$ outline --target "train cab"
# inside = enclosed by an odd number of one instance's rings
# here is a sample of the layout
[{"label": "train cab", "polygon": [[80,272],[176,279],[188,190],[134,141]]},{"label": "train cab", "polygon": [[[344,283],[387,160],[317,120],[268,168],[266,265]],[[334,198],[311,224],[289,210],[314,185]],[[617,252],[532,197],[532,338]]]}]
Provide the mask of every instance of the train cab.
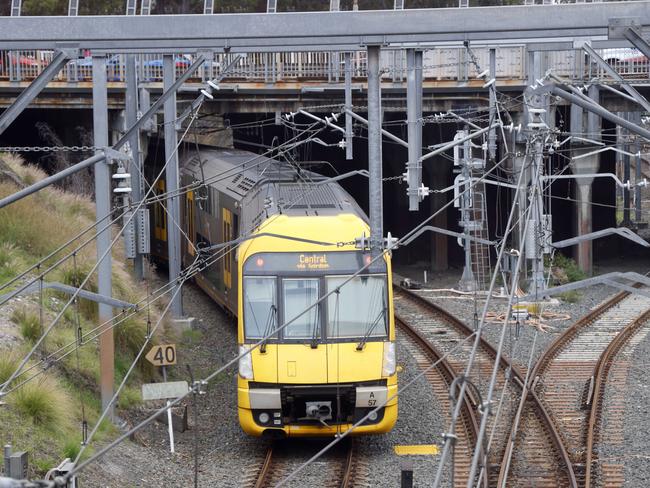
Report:
[{"label": "train cab", "polygon": [[[385,407],[372,414],[354,433],[382,433],[391,429],[397,418],[395,342],[389,259],[380,259],[377,264],[353,277],[370,260],[370,255],[351,247],[335,250],[273,237],[262,237],[241,248],[239,258],[241,269],[239,324],[240,354],[265,340],[240,360],[238,389],[240,423],[246,432],[253,435],[282,436],[334,435],[345,431],[377,406],[386,403]],[[299,236],[314,225],[323,240],[328,236],[340,236],[362,230],[366,223],[353,215],[314,218],[278,216],[263,231]]]}]

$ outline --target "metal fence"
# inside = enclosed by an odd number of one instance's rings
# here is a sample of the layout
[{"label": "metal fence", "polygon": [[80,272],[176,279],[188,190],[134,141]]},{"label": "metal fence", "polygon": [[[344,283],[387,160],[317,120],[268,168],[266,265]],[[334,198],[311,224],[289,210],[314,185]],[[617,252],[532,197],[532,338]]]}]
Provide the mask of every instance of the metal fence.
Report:
[{"label": "metal fence", "polygon": [[[280,53],[252,53],[242,58],[227,76],[226,80],[272,83],[286,81],[317,81],[338,82],[344,79],[344,55],[339,52],[284,52]],[[488,68],[488,49],[474,49],[475,59],[463,48],[439,48],[425,51],[423,57],[423,79],[428,80],[447,80],[461,82],[475,77],[478,72]],[[34,79],[53,58],[53,51],[0,51],[0,81],[28,81]],[[602,69],[590,60],[581,49],[543,53],[543,65],[560,76],[575,79],[590,79],[607,77]],[[601,49],[600,55],[623,76],[635,79],[648,79],[650,75],[648,59],[633,48]],[[497,79],[526,82],[527,53],[524,46],[516,46],[496,49]],[[406,77],[406,55],[404,50],[384,50],[381,58],[382,78],[397,82],[404,81]],[[53,81],[73,83],[92,80],[92,58],[88,55],[69,61]],[[137,56],[139,79],[146,82],[162,82],[162,56],[148,54]],[[228,63],[228,55],[216,54],[212,61],[206,61],[193,76],[195,81],[215,78]],[[125,82],[125,54],[107,55],[107,75],[110,82]],[[357,79],[366,77],[366,59],[364,51],[351,53],[352,77]],[[192,64],[193,56],[179,53],[173,58],[178,76]]]}]

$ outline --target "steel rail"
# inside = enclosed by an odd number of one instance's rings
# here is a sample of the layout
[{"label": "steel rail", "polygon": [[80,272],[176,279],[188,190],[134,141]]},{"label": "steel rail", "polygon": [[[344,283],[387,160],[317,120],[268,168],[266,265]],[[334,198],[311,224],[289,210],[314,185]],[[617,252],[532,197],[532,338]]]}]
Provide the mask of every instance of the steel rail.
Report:
[{"label": "steel rail", "polygon": [[268,448],[266,454],[263,464],[255,484],[255,488],[263,488],[264,484],[269,476],[270,468],[272,463],[273,453],[273,443]]},{"label": "steel rail", "polygon": [[[607,311],[619,303],[631,294],[628,292],[622,292],[615,295],[592,310],[559,335],[543,353],[537,361],[529,377],[529,385],[526,385],[527,395],[533,395],[538,398],[535,388],[540,382],[551,363],[554,357],[558,355],[564,347],[576,337],[578,333]],[[513,441],[508,445],[503,459],[506,460],[510,458],[516,446],[515,437],[517,433],[512,430],[509,433],[509,437]],[[554,416],[545,407],[544,414],[557,432],[561,432],[561,430],[554,420]],[[499,474],[499,486],[503,486],[509,476],[507,470]],[[526,405],[523,402],[518,409],[517,416],[521,416]],[[562,434],[558,434],[563,446],[566,446],[567,441]],[[542,403],[541,399],[537,398],[540,403]],[[507,463],[508,469],[511,463]],[[503,462],[501,466],[506,466]]]},{"label": "steel rail", "polygon": [[579,331],[591,324],[594,320],[629,296],[630,292],[620,292],[590,311],[587,315],[584,316],[567,329],[564,333],[558,336],[544,352],[537,362],[530,377],[534,379],[544,374],[544,371],[551,362],[553,357],[559,353],[562,348],[576,336]]},{"label": "steel rail", "polygon": [[585,488],[590,488],[592,480],[592,468],[596,429],[598,418],[602,414],[603,400],[609,372],[614,361],[620,351],[650,319],[650,310],[648,310],[628,325],[613,339],[609,345],[601,355],[596,366],[594,376],[595,380],[589,413],[588,421],[586,445],[585,474]]},{"label": "steel rail", "polygon": [[[268,448],[260,470],[255,481],[254,488],[263,488],[269,485],[273,480],[274,468],[282,462],[274,457],[274,448],[277,443],[271,443]],[[354,484],[354,477],[355,455],[354,442],[351,440],[345,443],[345,451],[342,464],[341,480],[338,486],[341,488],[351,488]],[[332,462],[337,462],[339,459],[333,459]]]},{"label": "steel rail", "polygon": [[[439,363],[435,370],[446,385],[448,389],[456,379],[460,377],[459,373],[455,370],[433,344],[419,331],[412,325],[396,314],[395,319],[396,326],[402,328],[415,342],[429,356]],[[478,404],[477,399],[470,392],[463,397],[463,409],[461,413],[463,420],[463,424],[466,428],[468,445],[474,445],[478,437],[479,425],[477,418],[475,409]],[[487,488],[487,477],[483,477],[483,486]],[[469,452],[468,460],[470,464],[473,452]],[[462,479],[460,486],[466,486],[466,480]],[[454,467],[458,463],[454,460]],[[454,453],[458,452],[454,449]]]},{"label": "steel rail", "polygon": [[[562,461],[563,466],[558,466],[557,469],[566,473],[570,486],[577,488],[577,483],[572,463],[561,436],[545,406],[535,392],[530,391],[531,398],[538,417],[543,424],[547,431],[546,433],[549,437],[557,452]],[[451,323],[462,333],[466,335],[470,335],[474,333],[471,328],[445,310],[422,297],[405,288],[396,285],[395,288],[416,302],[440,315]],[[523,392],[524,388],[524,377],[518,367],[513,364],[506,357],[500,356],[500,366],[507,373],[508,369],[514,378],[514,382]],[[485,339],[481,337],[481,346],[493,360],[497,358],[497,350]]]}]

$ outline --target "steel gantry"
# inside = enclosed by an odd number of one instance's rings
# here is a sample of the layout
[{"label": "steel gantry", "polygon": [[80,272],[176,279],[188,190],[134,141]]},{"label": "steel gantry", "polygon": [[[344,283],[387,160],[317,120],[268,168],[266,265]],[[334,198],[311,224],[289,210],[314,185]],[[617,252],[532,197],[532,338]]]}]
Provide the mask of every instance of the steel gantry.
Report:
[{"label": "steel gantry", "polygon": [[[538,49],[573,49],[575,38],[588,40],[592,48],[633,44],[650,57],[650,47],[643,37],[643,29],[650,25],[650,1],[446,9],[433,9],[338,12],[338,2],[331,1],[331,12],[278,13],[276,0],[268,0],[268,13],[256,14],[150,16],[151,1],[142,0],[140,15],[136,15],[137,1],[127,3],[128,16],[58,17],[0,17],[0,44],[8,50],[46,49],[59,50],[54,60],[0,117],[0,134],[27,107],[68,60],[83,50],[92,50],[95,147],[102,148],[96,155],[57,175],[0,201],[1,208],[82,168],[94,165],[98,223],[110,214],[110,171],[106,161],[111,159],[111,150],[118,150],[128,142],[133,160],[132,174],[140,174],[138,139],[140,129],[164,104],[167,175],[169,230],[170,280],[177,283],[180,272],[180,230],[176,225],[180,219],[178,196],[178,160],[175,152],[177,109],[174,93],[215,52],[225,53],[313,51],[345,52],[346,158],[352,159],[352,118],[366,121],[352,111],[350,52],[366,50],[368,55],[368,135],[371,247],[377,256],[384,244],[382,224],[382,136],[396,137],[381,128],[381,77],[379,59],[382,49],[408,49],[408,143],[398,140],[408,147],[407,177],[410,210],[418,209],[422,162],[454,146],[489,132],[490,154],[494,159],[496,122],[475,131],[449,145],[443,145],[422,156],[422,48],[461,45],[466,41],[491,47],[489,74],[495,78],[495,45],[538,44]],[[127,53],[127,131],[111,149],[108,143],[106,88],[106,53]],[[164,53],[164,93],[138,118],[137,110],[137,81],[135,53]],[[589,112],[595,113],[650,141],[650,131],[606,111],[592,101],[554,84],[537,90],[559,96]],[[103,229],[97,235],[97,253],[99,265],[99,294],[111,297],[110,229]],[[102,375],[101,385],[103,406],[112,396],[112,336],[107,333],[100,340]],[[195,54],[194,61],[186,72],[174,80],[174,55],[179,52]],[[112,308],[104,303],[100,305],[100,322],[110,321]],[[214,5],[206,0],[203,12],[212,14]],[[20,11],[20,0],[12,0],[12,13]],[[171,308],[176,315],[182,314],[180,301]],[[631,96],[645,106],[635,92],[628,90]],[[497,105],[491,94],[491,114]],[[144,195],[134,191],[133,198],[139,200]]]},{"label": "steel gantry", "polygon": [[593,48],[626,44],[612,41],[609,28],[624,18],[634,20],[637,30],[649,25],[650,9],[647,1],[624,2],[470,8],[458,9],[417,9],[373,11],[317,12],[300,13],[204,15],[48,17],[46,22],[37,17],[0,17],[0,42],[5,49],[55,49],[64,45],[77,45],[94,52],[133,52],[172,53],[205,50],[241,52],[322,51],[359,51],[371,45],[402,47],[416,44],[421,47],[451,45],[461,46],[464,40],[472,41],[472,46],[547,43],[547,49],[573,49],[575,38],[591,39]]}]

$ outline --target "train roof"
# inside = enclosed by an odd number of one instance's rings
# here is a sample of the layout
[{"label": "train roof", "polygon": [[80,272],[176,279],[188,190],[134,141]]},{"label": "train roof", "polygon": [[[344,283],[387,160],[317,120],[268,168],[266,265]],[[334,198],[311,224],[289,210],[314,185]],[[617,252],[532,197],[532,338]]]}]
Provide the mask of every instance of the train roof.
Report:
[{"label": "train roof", "polygon": [[309,170],[298,170],[294,165],[239,149],[200,148],[198,152],[194,149],[187,152],[187,157],[183,159],[183,171],[191,173],[197,181],[205,180],[211,186],[238,201],[242,209],[241,216],[241,231],[246,232],[256,228],[267,218],[275,214],[319,216],[351,213],[367,221],[367,217],[355,201],[338,183],[330,181],[324,176]]}]

